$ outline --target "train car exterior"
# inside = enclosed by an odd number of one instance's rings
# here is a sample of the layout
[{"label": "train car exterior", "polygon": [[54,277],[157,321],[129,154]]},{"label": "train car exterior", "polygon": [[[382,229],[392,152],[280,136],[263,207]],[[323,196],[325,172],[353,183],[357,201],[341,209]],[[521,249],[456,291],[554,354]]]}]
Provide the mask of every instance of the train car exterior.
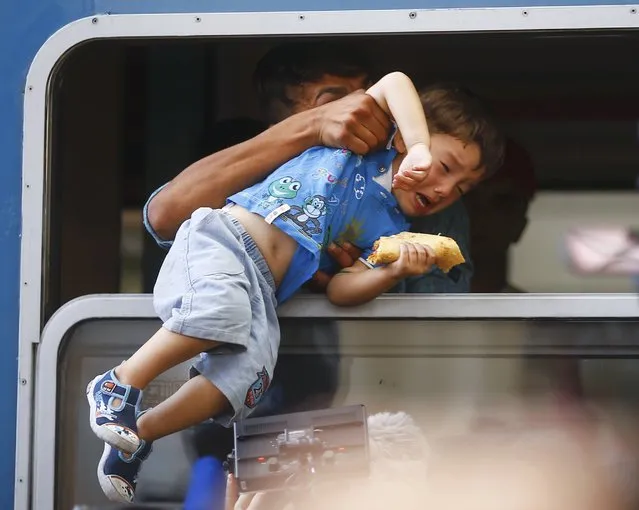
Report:
[{"label": "train car exterior", "polygon": [[[0,127],[0,153],[3,157],[0,179],[0,208],[2,215],[0,262],[0,322],[5,350],[0,360],[0,383],[4,389],[5,416],[0,422],[0,449],[5,453],[0,460],[0,508],[30,508],[31,466],[32,451],[30,433],[34,418],[35,359],[42,333],[41,302],[43,217],[47,212],[44,200],[44,183],[46,176],[46,141],[47,85],[57,63],[76,45],[94,38],[155,36],[159,37],[310,34],[389,33],[444,31],[579,29],[602,28],[639,28],[638,7],[613,0],[599,0],[593,3],[576,0],[434,0],[429,2],[402,0],[309,0],[303,4],[290,0],[221,2],[217,0],[24,0],[3,5],[0,35],[2,54],[0,69],[0,102],[3,106]],[[39,414],[38,421],[52,418]]]}]

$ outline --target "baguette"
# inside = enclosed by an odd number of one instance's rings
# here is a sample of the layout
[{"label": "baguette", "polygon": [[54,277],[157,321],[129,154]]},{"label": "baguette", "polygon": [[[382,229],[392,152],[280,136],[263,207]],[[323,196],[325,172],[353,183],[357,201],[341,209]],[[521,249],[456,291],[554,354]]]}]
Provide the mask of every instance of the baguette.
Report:
[{"label": "baguette", "polygon": [[368,262],[372,264],[387,264],[395,261],[399,258],[400,252],[400,244],[408,242],[428,246],[435,252],[436,258],[436,265],[445,273],[447,273],[454,267],[465,262],[464,258],[457,243],[451,238],[445,236],[407,232],[403,232],[389,237],[384,236],[375,242],[373,247],[374,251],[368,258]]}]

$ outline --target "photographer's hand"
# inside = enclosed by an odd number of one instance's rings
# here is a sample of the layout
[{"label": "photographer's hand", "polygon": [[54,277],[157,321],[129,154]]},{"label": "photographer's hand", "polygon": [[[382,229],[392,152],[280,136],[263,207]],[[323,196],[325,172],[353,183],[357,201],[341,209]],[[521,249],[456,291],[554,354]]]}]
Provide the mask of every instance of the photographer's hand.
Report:
[{"label": "photographer's hand", "polygon": [[225,497],[225,503],[224,510],[234,510],[235,505],[239,498],[237,483],[234,476],[231,474],[227,474],[227,479]]},{"label": "photographer's hand", "polygon": [[229,474],[227,478],[225,505],[225,510],[290,510],[290,506],[285,502],[282,491],[268,492],[262,492],[246,494],[239,494],[237,482],[233,475]]}]

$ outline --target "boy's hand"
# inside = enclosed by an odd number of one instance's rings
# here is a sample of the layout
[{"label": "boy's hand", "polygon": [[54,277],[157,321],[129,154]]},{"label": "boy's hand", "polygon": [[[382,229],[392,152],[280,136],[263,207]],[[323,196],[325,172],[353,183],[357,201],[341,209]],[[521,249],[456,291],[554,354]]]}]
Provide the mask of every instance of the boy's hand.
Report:
[{"label": "boy's hand", "polygon": [[394,278],[401,279],[411,276],[419,276],[424,274],[430,270],[436,261],[436,257],[435,253],[430,247],[420,244],[406,243],[402,243],[400,247],[400,254],[399,259],[392,263],[388,264],[387,268],[391,271]]},{"label": "boy's hand", "polygon": [[407,153],[400,165],[398,172],[393,178],[393,187],[405,190],[411,190],[418,186],[427,176],[432,163],[432,157],[429,148],[424,144],[416,144],[409,148]]},{"label": "boy's hand", "polygon": [[[339,245],[335,243],[331,243],[327,249],[328,253],[338,265],[341,268],[346,268],[350,267],[358,260],[361,255],[361,250],[350,243],[346,242]],[[331,279],[335,275],[332,275],[322,271],[317,271],[313,276],[308,285],[310,289],[316,292],[325,292],[327,286]]]}]

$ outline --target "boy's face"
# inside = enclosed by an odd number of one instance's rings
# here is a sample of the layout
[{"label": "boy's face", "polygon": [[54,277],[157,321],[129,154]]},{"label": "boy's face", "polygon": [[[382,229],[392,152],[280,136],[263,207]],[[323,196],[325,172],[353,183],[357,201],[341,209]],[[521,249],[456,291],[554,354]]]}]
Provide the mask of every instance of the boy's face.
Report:
[{"label": "boy's face", "polygon": [[[480,182],[484,174],[484,168],[479,168],[480,162],[480,149],[476,143],[467,144],[449,135],[443,134],[432,134],[430,151],[432,156],[432,164],[425,179],[416,189],[409,191],[394,188],[393,193],[396,198],[403,213],[409,217],[426,216],[444,209],[457,200]],[[396,172],[402,159],[397,157],[392,171]]]}]

